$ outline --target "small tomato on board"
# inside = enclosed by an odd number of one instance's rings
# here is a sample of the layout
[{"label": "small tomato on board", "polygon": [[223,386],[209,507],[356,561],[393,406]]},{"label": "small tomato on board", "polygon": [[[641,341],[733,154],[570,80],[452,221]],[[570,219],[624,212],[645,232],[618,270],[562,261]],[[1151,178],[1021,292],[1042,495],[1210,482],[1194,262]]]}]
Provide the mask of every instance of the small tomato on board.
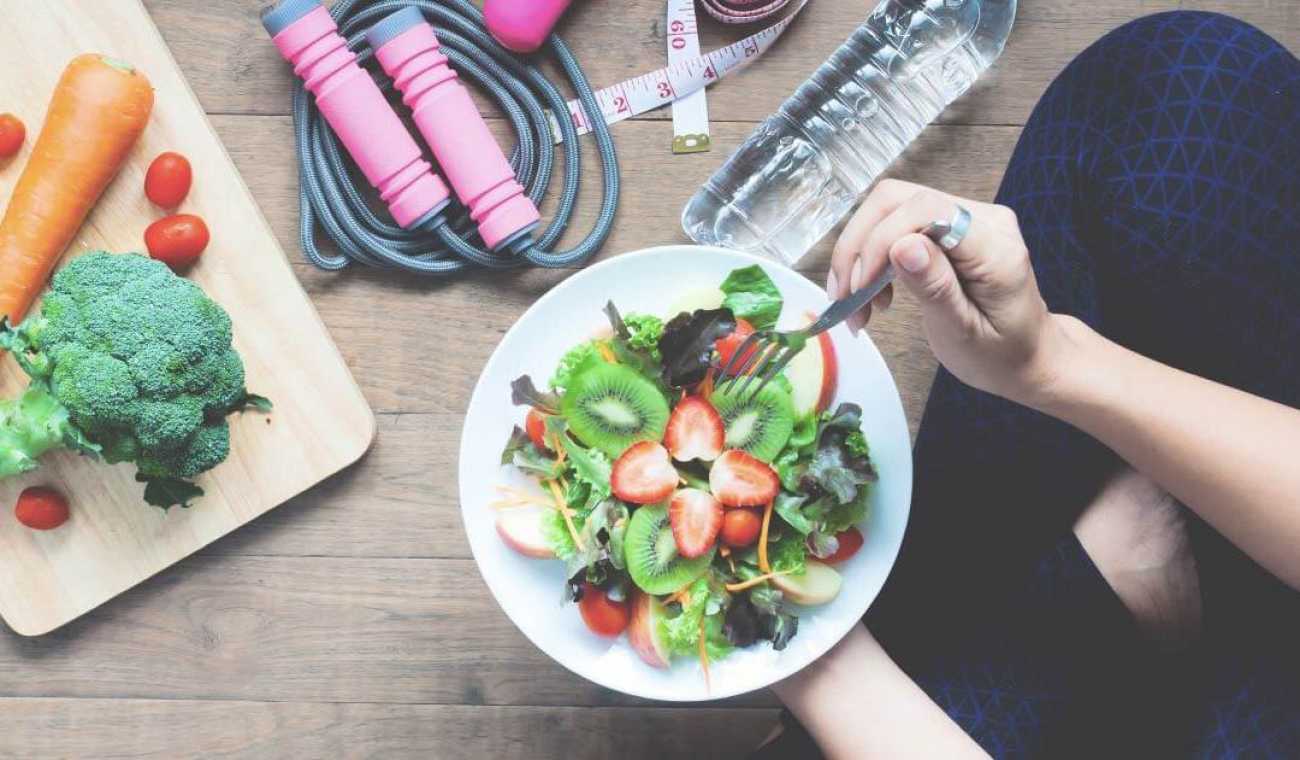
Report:
[{"label": "small tomato on board", "polygon": [[209,243],[210,235],[205,223],[199,216],[188,214],[176,214],[156,221],[147,228],[144,235],[145,243],[151,257],[166,264],[174,271],[179,272],[193,265],[198,259]]},{"label": "small tomato on board", "polygon": [[598,635],[611,637],[619,635],[629,624],[631,612],[628,603],[624,601],[620,602],[611,600],[604,590],[584,581],[581,599],[578,603],[581,615],[588,628]]},{"label": "small tomato on board", "polygon": [[191,187],[192,179],[191,165],[185,157],[176,152],[164,152],[155,158],[148,168],[145,178],[145,194],[150,201],[163,208],[175,208],[185,199]]},{"label": "small tomato on board", "polygon": [[35,530],[52,530],[62,525],[68,520],[70,513],[68,502],[62,494],[48,487],[29,487],[21,493],[15,507],[15,516],[23,525]]},{"label": "small tomato on board", "polygon": [[25,139],[26,132],[24,123],[11,113],[0,114],[0,159],[11,157],[18,153]]},{"label": "small tomato on board", "polygon": [[854,556],[864,543],[864,537],[858,528],[852,527],[836,535],[838,546],[836,552],[821,561],[832,565],[846,560]]}]

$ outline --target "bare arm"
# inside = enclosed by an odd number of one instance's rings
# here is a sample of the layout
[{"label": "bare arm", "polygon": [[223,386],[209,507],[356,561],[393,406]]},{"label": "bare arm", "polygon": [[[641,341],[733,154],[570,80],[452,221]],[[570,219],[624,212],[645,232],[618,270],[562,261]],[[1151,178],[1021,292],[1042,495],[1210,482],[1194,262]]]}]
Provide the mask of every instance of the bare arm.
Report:
[{"label": "bare arm", "polygon": [[957,760],[989,757],[896,665],[862,625],[857,625],[832,651],[804,670],[772,688],[816,740],[828,760],[875,758],[901,759],[942,757]]},{"label": "bare arm", "polygon": [[1058,317],[1053,377],[1039,389],[1018,400],[1072,424],[1101,441],[1208,522],[1242,550],[1294,589],[1300,586],[1300,462],[1300,411],[1164,366],[1113,343],[1073,319]]},{"label": "bare arm", "polygon": [[[837,276],[831,297],[841,296],[892,260],[902,284],[920,300],[927,339],[942,363],[966,383],[1058,417],[1095,437],[1198,514],[1268,570],[1295,588],[1300,584],[1300,465],[1300,412],[1162,365],[1112,343],[1070,317],[1049,314],[1039,292],[1016,218],[1009,209],[959,198],[908,183],[888,180],[869,195],[837,244],[832,266]],[[951,252],[944,253],[930,240],[913,232],[931,220],[950,218],[957,202],[971,210],[973,219],[967,238]]]}]

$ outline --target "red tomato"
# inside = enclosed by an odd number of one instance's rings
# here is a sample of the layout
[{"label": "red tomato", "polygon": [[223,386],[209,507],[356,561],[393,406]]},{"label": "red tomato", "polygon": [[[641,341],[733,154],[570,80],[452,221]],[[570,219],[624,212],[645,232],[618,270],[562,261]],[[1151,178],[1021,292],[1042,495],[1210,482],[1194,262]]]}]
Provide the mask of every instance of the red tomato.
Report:
[{"label": "red tomato", "polygon": [[754,544],[760,533],[762,521],[757,512],[751,509],[741,508],[727,510],[724,515],[722,528],[720,534],[723,542],[734,548],[743,548]]},{"label": "red tomato", "polygon": [[[715,343],[715,347],[719,355],[720,366],[726,367],[739,347],[748,337],[754,333],[754,328],[750,323],[743,319],[737,317],[735,330],[726,337],[718,339]],[[754,349],[750,348],[738,366],[752,356]]]},{"label": "red tomato", "polygon": [[545,442],[545,423],[546,415],[537,408],[531,408],[527,415],[525,428],[528,436],[534,446],[543,451],[547,451],[548,447]]},{"label": "red tomato", "polygon": [[628,626],[630,619],[630,607],[626,601],[619,602],[611,600],[605,592],[592,584],[584,582],[582,596],[578,603],[581,615],[588,628],[598,635],[611,637],[619,635]]},{"label": "red tomato", "polygon": [[862,533],[854,526],[836,535],[838,548],[836,552],[822,561],[828,564],[835,564],[847,560],[856,554],[863,544],[864,538]]},{"label": "red tomato", "polygon": [[209,243],[210,237],[207,226],[200,217],[188,214],[178,214],[161,219],[150,225],[145,232],[145,242],[151,257],[166,264],[174,271],[180,271],[194,264]]},{"label": "red tomato", "polygon": [[164,152],[154,159],[147,171],[145,179],[145,194],[152,203],[164,208],[174,208],[184,200],[190,190],[192,179],[191,165],[185,157],[175,152]]},{"label": "red tomato", "polygon": [[20,495],[15,508],[15,516],[23,525],[36,530],[51,530],[60,526],[68,520],[70,512],[66,498],[56,491],[46,487],[32,487],[24,490]]},{"label": "red tomato", "polygon": [[11,113],[0,114],[0,158],[8,158],[18,153],[25,139],[25,127],[22,121]]}]

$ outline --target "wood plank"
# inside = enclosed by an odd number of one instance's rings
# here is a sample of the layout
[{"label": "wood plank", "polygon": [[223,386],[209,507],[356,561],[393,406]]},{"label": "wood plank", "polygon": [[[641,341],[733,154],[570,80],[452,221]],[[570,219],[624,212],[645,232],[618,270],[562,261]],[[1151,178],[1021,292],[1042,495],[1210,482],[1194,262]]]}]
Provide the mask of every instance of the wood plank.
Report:
[{"label": "wood plank", "polygon": [[[290,72],[267,41],[257,19],[264,0],[233,0],[216,4],[203,0],[149,0],[149,5],[209,112],[287,114]],[[1021,124],[1045,87],[1074,55],[1110,29],[1139,16],[1178,8],[1178,0],[1036,0],[1020,3],[1016,25],[1004,56],[966,98],[940,118],[945,122],[975,124]],[[760,120],[772,112],[866,17],[865,5],[821,0],[810,5],[774,49],[746,71],[733,76],[709,91],[714,120]],[[559,28],[596,87],[606,86],[664,65],[663,4],[657,0],[622,0],[614,13],[606,3],[576,4]],[[1273,33],[1294,49],[1300,47],[1300,23],[1296,23],[1294,2],[1237,0],[1227,7]],[[750,27],[734,28],[706,20],[701,22],[703,48],[712,49],[753,31]],[[1224,8],[1217,0],[1188,0],[1193,5]],[[660,120],[670,118],[666,108],[641,118]],[[607,55],[610,40],[619,40],[619,56]]]},{"label": "wood plank", "polygon": [[739,756],[763,738],[777,722],[777,711],[704,708],[572,708],[346,704],[66,699],[0,700],[0,756],[128,758],[167,756],[251,758],[281,757],[382,758],[417,757],[450,760],[565,758],[580,760],[679,758],[686,760]]},{"label": "wood plank", "polygon": [[[0,0],[0,16],[9,20],[5,44],[0,49],[0,103],[22,116],[34,136],[41,126],[53,87],[69,59],[88,49],[130,61],[149,77],[157,95],[145,133],[69,248],[74,255],[89,250],[123,251],[137,246],[144,227],[160,216],[141,191],[145,168],[158,152],[182,145],[202,181],[186,199],[185,210],[205,217],[215,235],[206,257],[187,274],[232,314],[236,348],[243,357],[249,386],[276,401],[274,416],[242,415],[231,420],[232,455],[223,466],[197,480],[206,492],[201,509],[167,512],[146,506],[130,465],[113,468],[67,451],[49,454],[38,471],[0,483],[0,503],[11,506],[25,486],[57,485],[77,507],[77,516],[57,532],[37,534],[11,519],[0,521],[0,616],[19,633],[38,635],[67,622],[354,462],[368,448],[374,429],[373,415],[227,156],[141,4],[132,0],[107,5],[48,1],[35,14],[25,0]],[[0,396],[15,397],[28,381],[10,356],[0,366]],[[0,174],[0,197],[8,197],[32,148],[30,142],[9,171]]]},{"label": "wood plank", "polygon": [[[527,641],[498,608],[471,561],[200,556],[192,558],[56,632],[34,640],[0,635],[0,694],[15,697],[64,697],[297,701],[567,706],[646,704],[641,700],[609,691],[568,672]],[[761,692],[730,700],[726,704],[771,706],[772,696]],[[560,609],[557,589],[557,614],[578,614],[575,608]]]}]

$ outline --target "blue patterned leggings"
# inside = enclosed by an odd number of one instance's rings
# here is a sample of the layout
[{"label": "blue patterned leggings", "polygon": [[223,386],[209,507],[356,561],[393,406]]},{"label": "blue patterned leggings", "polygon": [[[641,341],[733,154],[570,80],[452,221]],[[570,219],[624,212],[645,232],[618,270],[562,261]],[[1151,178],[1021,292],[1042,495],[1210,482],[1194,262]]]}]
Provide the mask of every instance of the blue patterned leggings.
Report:
[{"label": "blue patterned leggings", "polygon": [[[1204,633],[1192,652],[1160,655],[1139,636],[1129,615],[1070,532],[1074,520],[1121,463],[1107,448],[1063,423],[969,388],[941,370],[928,403],[916,446],[916,485],[911,523],[897,567],[866,621],[873,632],[940,705],[995,757],[1300,757],[1300,594],[1286,588],[1187,512],[1203,597]],[[1260,30],[1221,15],[1177,11],[1146,17],[1115,30],[1087,49],[1063,71],[1036,106],[1011,159],[997,201],[1016,210],[1043,294],[1051,310],[1073,314],[1112,339],[1161,362],[1300,408],[1300,61]],[[768,754],[774,757],[815,757],[797,725]]]}]

